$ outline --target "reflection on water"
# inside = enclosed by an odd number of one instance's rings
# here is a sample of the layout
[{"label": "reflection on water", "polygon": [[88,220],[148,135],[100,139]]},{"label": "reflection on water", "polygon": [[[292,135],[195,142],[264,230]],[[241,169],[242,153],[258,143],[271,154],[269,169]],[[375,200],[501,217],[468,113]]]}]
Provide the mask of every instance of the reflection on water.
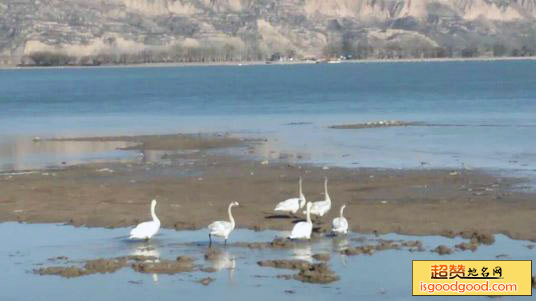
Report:
[{"label": "reflection on water", "polygon": [[342,253],[341,252],[347,249],[351,246],[347,235],[339,235],[337,236],[333,236],[332,241],[331,239],[333,253],[334,252],[338,254],[334,255],[340,260],[340,263],[343,267],[347,265],[348,260],[348,256]]},{"label": "reflection on water", "polygon": [[85,163],[120,162],[130,162],[135,161],[145,163],[154,163],[162,165],[170,164],[172,162],[180,166],[185,166],[192,165],[193,160],[177,158],[180,156],[198,152],[198,150],[174,151],[142,150],[122,150],[134,144],[130,142],[118,141],[67,141],[39,140],[33,139],[29,137],[14,137],[4,138],[0,135],[0,172],[13,172],[49,168],[55,168],[68,166]]},{"label": "reflection on water", "polygon": [[[159,248],[158,244],[153,243],[150,241],[144,242],[146,241],[142,242],[135,242],[132,244],[134,247],[130,255],[137,256],[155,257],[153,258],[155,259],[148,259],[149,261],[160,262],[160,253],[158,248]],[[159,278],[158,274],[154,273],[151,275],[152,279],[155,284],[158,283]]]},{"label": "reflection on water", "polygon": [[219,271],[225,269],[235,269],[236,265],[236,261],[235,256],[230,253],[228,253],[230,252],[226,250],[224,251],[217,251],[217,254],[208,259],[212,264],[212,266],[215,270]]},{"label": "reflection on water", "polygon": [[[148,300],[157,296],[159,300],[175,300],[179,297],[189,299],[200,299],[215,298],[241,300],[324,300],[330,298],[345,300],[378,300],[382,299],[411,300],[411,288],[407,280],[411,273],[411,261],[415,259],[438,259],[439,255],[428,251],[441,243],[451,247],[464,240],[433,236],[418,237],[390,234],[380,236],[351,234],[346,237],[329,237],[297,244],[295,249],[253,249],[231,245],[227,247],[217,246],[216,254],[205,261],[204,256],[207,250],[206,230],[186,231],[176,231],[164,229],[150,242],[134,242],[127,239],[128,229],[76,228],[69,226],[3,223],[0,226],[0,239],[4,242],[0,246],[0,263],[3,275],[11,275],[3,278],[0,300],[37,300],[39,296],[47,296],[47,300],[63,301],[72,300]],[[209,273],[200,270],[190,273],[181,273],[174,275],[150,275],[150,280],[146,282],[147,276],[126,268],[112,274],[100,274],[71,279],[66,279],[54,276],[39,276],[30,272],[33,268],[61,264],[48,259],[66,255],[73,264],[87,259],[119,257],[125,255],[142,255],[171,260],[182,255],[194,257],[198,267],[208,264],[217,272]],[[270,259],[305,259],[312,262],[311,254],[331,253],[330,267],[341,277],[339,281],[330,284],[316,285],[303,283],[293,280],[282,280],[275,276],[284,274],[293,274],[293,271],[259,267],[256,261]],[[507,254],[507,259],[536,260],[536,250],[527,248],[533,242],[512,240],[502,235],[496,235],[496,243],[490,246],[480,246],[476,252],[457,252],[440,258],[463,260],[480,259],[494,260],[498,254]],[[378,252],[371,256],[343,256],[338,251],[345,248],[377,243],[379,239],[392,240],[421,240],[427,252],[410,252],[406,250],[389,250]],[[233,233],[233,242],[269,242],[280,233],[273,231],[256,232],[237,228]],[[208,276],[216,280],[205,287],[200,285],[197,281]],[[466,297],[470,299],[486,300],[486,297]],[[32,290],[27,289],[27,283],[32,283]],[[287,294],[290,289],[296,294]]]},{"label": "reflection on water", "polygon": [[216,271],[227,270],[228,274],[228,279],[229,283],[233,283],[235,279],[236,261],[236,257],[226,249],[222,250],[217,248],[210,250],[213,255],[206,259],[211,263],[211,267]]},{"label": "reflection on water", "polygon": [[292,255],[295,259],[302,260],[312,263],[313,261],[313,256],[312,258],[313,253],[312,246],[308,244],[299,244],[295,246],[297,247],[291,249],[292,251]]},{"label": "reflection on water", "polygon": [[155,261],[157,261],[158,262],[160,257],[160,253],[158,249],[157,250],[158,246],[154,246],[150,244],[150,242],[145,243],[144,241],[144,245],[137,246],[130,255],[137,256],[156,257]]},{"label": "reflection on water", "polygon": [[339,252],[348,249],[348,248],[350,245],[349,241],[347,237],[348,236],[344,236],[340,235],[342,236],[334,236],[332,240],[333,250]]},{"label": "reflection on water", "polygon": [[9,138],[1,137],[0,142],[0,171],[9,171],[24,170],[73,165],[82,163],[93,162],[104,162],[112,160],[123,160],[136,158],[135,152],[131,151],[123,151],[119,149],[132,145],[131,143],[116,141],[57,141],[37,140],[27,137],[11,137]]}]

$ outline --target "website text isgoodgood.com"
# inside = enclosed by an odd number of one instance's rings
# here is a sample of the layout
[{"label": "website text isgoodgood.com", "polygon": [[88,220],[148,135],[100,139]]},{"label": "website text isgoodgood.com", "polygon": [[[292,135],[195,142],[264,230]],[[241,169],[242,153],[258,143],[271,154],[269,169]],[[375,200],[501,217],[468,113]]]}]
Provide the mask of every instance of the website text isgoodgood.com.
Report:
[{"label": "website text isgoodgood.com", "polygon": [[441,292],[455,292],[461,294],[469,292],[480,292],[484,293],[495,292],[517,292],[518,285],[514,283],[494,283],[490,284],[489,281],[478,283],[461,283],[457,281],[453,283],[426,283],[421,281],[419,286],[421,291],[430,294]]}]

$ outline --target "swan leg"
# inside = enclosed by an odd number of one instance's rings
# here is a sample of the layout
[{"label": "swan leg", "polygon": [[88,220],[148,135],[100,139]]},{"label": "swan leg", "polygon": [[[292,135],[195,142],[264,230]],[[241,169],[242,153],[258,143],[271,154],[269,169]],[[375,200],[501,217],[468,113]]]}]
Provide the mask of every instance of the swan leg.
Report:
[{"label": "swan leg", "polygon": [[226,248],[227,244],[227,237],[224,242],[224,245]]},{"label": "swan leg", "polygon": [[210,233],[208,234],[209,238],[209,246],[210,248],[212,243],[211,234]]}]

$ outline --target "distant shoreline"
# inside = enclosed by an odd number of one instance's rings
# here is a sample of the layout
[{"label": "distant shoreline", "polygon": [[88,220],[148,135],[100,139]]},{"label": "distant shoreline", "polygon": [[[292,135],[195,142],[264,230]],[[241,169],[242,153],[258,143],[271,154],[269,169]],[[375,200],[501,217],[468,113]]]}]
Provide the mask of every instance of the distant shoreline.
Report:
[{"label": "distant shoreline", "polygon": [[104,65],[84,66],[80,65],[72,66],[8,66],[10,65],[0,66],[0,70],[20,70],[43,69],[79,69],[102,68],[147,68],[170,67],[192,67],[215,66],[249,66],[272,65],[294,65],[317,64],[353,64],[376,63],[418,63],[441,62],[480,62],[503,61],[536,61],[536,56],[528,57],[486,57],[464,58],[419,58],[397,59],[376,59],[329,61],[275,61],[271,62],[263,61],[247,61],[225,62],[213,62],[205,63],[201,62],[183,63],[162,63],[128,64],[116,64]]}]

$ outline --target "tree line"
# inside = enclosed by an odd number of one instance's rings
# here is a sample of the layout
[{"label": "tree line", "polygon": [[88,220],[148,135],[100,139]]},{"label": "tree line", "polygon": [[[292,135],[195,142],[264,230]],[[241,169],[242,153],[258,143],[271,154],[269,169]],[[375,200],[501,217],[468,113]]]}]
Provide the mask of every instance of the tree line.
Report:
[{"label": "tree line", "polygon": [[489,57],[527,57],[536,56],[536,45],[523,45],[516,47],[508,46],[504,44],[498,43],[486,46],[479,46],[473,45],[462,47],[430,47],[408,46],[404,47],[397,45],[390,45],[382,47],[374,46],[370,46],[365,43],[349,46],[342,43],[331,43],[326,46],[323,52],[324,56],[329,58],[342,57],[354,59],[403,59],[426,58],[466,58]]},{"label": "tree line", "polygon": [[176,45],[169,47],[158,47],[148,48],[138,51],[123,51],[116,48],[104,51],[94,55],[82,56],[70,55],[66,53],[55,51],[38,51],[22,57],[20,65],[25,66],[87,66],[110,65],[135,64],[158,63],[210,63],[240,61],[256,61],[263,60],[269,55],[264,52],[256,45],[241,47],[228,43],[220,43],[196,46],[188,46]]},{"label": "tree line", "polygon": [[[163,49],[147,49],[136,52],[109,51],[89,56],[73,56],[61,52],[45,51],[34,52],[22,58],[20,65],[25,66],[85,66],[158,63],[211,63],[241,61],[267,61],[293,58],[298,59],[304,59],[299,57],[294,49],[289,49],[282,51],[271,51],[262,50],[256,45],[244,47],[240,47],[230,44],[210,45],[195,47],[188,47],[178,45]],[[467,46],[462,48],[446,47],[403,47],[396,45],[391,45],[383,47],[373,47],[363,43],[355,45],[346,45],[339,43],[330,43],[323,50],[323,58],[338,58],[343,57],[349,59],[363,60],[368,59],[400,59],[423,58],[465,58],[488,57],[523,57],[536,56],[536,46],[524,45],[516,48],[499,43],[484,47],[480,46]]]}]

